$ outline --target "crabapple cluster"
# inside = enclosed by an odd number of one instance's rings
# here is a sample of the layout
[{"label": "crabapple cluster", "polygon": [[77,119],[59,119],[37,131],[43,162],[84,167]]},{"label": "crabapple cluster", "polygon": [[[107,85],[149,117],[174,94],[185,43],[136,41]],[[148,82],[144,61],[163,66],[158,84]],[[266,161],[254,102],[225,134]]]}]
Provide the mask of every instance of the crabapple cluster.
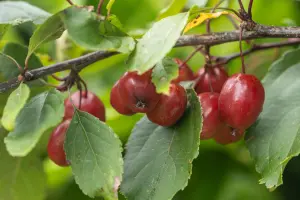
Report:
[{"label": "crabapple cluster", "polygon": [[202,107],[203,119],[203,125],[200,138],[203,140],[213,138],[218,143],[225,145],[238,141],[243,137],[245,130],[251,126],[256,120],[262,110],[265,96],[264,89],[260,81],[255,76],[241,73],[229,77],[224,69],[219,66],[212,68],[203,68],[199,70],[198,76],[198,81],[195,88]]},{"label": "crabapple cluster", "polygon": [[63,122],[56,127],[53,131],[49,139],[48,144],[48,155],[51,160],[55,163],[60,166],[68,166],[69,164],[66,158],[65,152],[63,147],[67,130],[70,124],[72,118],[74,114],[74,110],[73,105],[80,110],[87,112],[105,122],[105,108],[102,102],[96,95],[91,92],[87,91],[82,91],[81,95],[78,90],[77,92],[73,93],[70,97],[66,99],[64,103],[65,107],[65,111],[64,115]]},{"label": "crabapple cluster", "polygon": [[[111,91],[110,101],[112,106],[121,114],[126,115],[132,115],[136,113],[146,113],[149,120],[159,125],[164,126],[169,126],[173,125],[180,119],[184,112],[186,107],[187,102],[187,98],[185,90],[182,86],[175,82],[170,85],[169,91],[169,95],[162,94],[158,94],[154,85],[151,80],[152,70],[150,70],[141,75],[136,72],[127,72],[116,82]],[[181,68],[184,70],[186,68]]]},{"label": "crabapple cluster", "polygon": [[[183,63],[180,59],[173,59],[178,65],[179,74],[177,78],[171,81],[168,94],[158,94],[152,80],[152,69],[140,75],[136,72],[127,72],[116,82],[111,91],[110,98],[110,102],[114,109],[124,115],[130,116],[136,113],[145,113],[150,121],[162,126],[173,126],[183,115],[187,105],[187,96],[184,88],[179,83],[183,81],[188,81],[195,80],[195,87],[202,109],[203,124],[200,138],[204,140],[213,138],[217,143],[225,145],[238,141],[243,137],[245,130],[251,126],[256,120],[262,110],[265,96],[264,89],[260,81],[255,76],[240,73],[229,77],[227,73],[222,66],[208,67],[201,68],[195,76],[187,64]],[[81,92],[79,91],[74,93],[64,101],[65,110],[63,122],[55,128],[50,137],[48,144],[48,152],[49,158],[59,166],[69,166],[63,147],[67,130],[74,114],[74,106],[81,110],[91,114],[105,122],[105,108],[101,100],[93,93],[86,91]]]}]

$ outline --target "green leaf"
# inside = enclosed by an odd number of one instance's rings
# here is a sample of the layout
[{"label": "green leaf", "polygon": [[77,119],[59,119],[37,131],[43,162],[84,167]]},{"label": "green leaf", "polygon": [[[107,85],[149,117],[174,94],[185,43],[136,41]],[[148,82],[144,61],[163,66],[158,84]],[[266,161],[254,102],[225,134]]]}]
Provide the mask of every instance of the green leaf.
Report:
[{"label": "green leaf", "polygon": [[115,26],[120,30],[124,32],[125,32],[125,30],[121,22],[117,16],[115,15],[111,15],[107,17],[107,21],[108,21],[113,25]]},{"label": "green leaf", "polygon": [[159,20],[160,19],[179,13],[182,9],[183,9],[188,1],[189,0],[171,0],[169,5],[164,9],[160,12]]},{"label": "green leaf", "polygon": [[125,53],[131,52],[135,48],[135,43],[134,39],[130,37],[108,21],[99,19],[96,13],[89,12],[85,9],[74,7],[65,10],[62,15],[65,25],[71,38],[79,45],[85,48],[92,50],[104,50],[117,51]]},{"label": "green leaf", "polygon": [[[25,66],[24,65],[28,50],[27,47],[25,47],[21,45],[13,43],[8,43],[4,46],[3,53],[10,56],[16,60],[21,66]],[[20,74],[20,72],[16,64],[10,59],[6,56],[0,54],[0,63],[1,63],[0,67],[0,71],[3,75],[6,80],[16,77]],[[30,59],[29,58],[28,67],[29,69],[33,69],[38,68],[43,66],[41,62],[37,56],[33,55],[32,55]]]},{"label": "green leaf", "polygon": [[59,38],[65,30],[64,24],[61,18],[61,14],[60,12],[56,14],[47,19],[43,24],[36,29],[32,36],[30,40],[28,53],[27,56],[27,60],[35,50],[42,44]]},{"label": "green leaf", "polygon": [[0,41],[4,35],[5,34],[7,29],[8,29],[9,25],[7,24],[0,24]]},{"label": "green leaf", "polygon": [[[6,150],[4,145],[2,143],[0,146],[1,163],[0,168],[0,189],[1,199],[6,200],[22,200],[26,199],[35,200],[42,200],[45,198],[46,188],[46,178],[45,174],[43,170],[43,164],[39,157],[34,155],[30,155],[24,158],[14,158],[9,155]],[[3,142],[4,133],[0,130],[0,138]]]},{"label": "green leaf", "polygon": [[107,126],[107,125],[88,113],[82,112],[76,109],[72,120],[68,130],[64,148],[67,156],[67,160],[70,161],[72,170],[75,177],[76,182],[84,193],[90,197],[101,196],[105,197],[105,199],[117,199],[117,193],[119,185],[122,179],[123,168],[122,151],[121,143],[111,128]]},{"label": "green leaf", "polygon": [[44,22],[49,16],[50,18],[50,14],[43,10],[28,3],[20,1],[10,2],[12,1],[2,1],[4,2],[0,2],[0,24],[8,24],[17,25],[26,22],[31,21],[36,24],[40,24]]},{"label": "green leaf", "polygon": [[169,86],[170,82],[178,76],[178,65],[174,62],[172,58],[168,57],[166,57],[155,66],[153,70],[152,77],[152,81],[155,85],[156,87],[156,91],[159,93],[163,93],[168,94],[169,92]]},{"label": "green leaf", "polygon": [[62,94],[55,89],[53,89],[46,92],[40,94],[32,98],[25,106],[20,112],[21,113],[17,116],[15,129],[5,138],[5,142],[8,152],[13,156],[26,156],[35,146],[44,132],[48,129],[58,124],[62,119],[64,112],[64,98]]},{"label": "green leaf", "polygon": [[154,24],[152,28],[141,38],[137,44],[136,49],[132,54],[129,60],[129,66],[131,71],[138,71],[140,74],[145,72],[150,69],[166,56],[166,55],[173,47],[176,43],[177,39],[181,36],[182,31],[186,24],[188,19],[189,13],[181,13],[170,17],[165,18]]},{"label": "green leaf", "polygon": [[23,84],[20,84],[18,88],[11,93],[7,101],[6,105],[4,109],[3,114],[1,121],[2,124],[5,129],[11,131],[14,129],[15,125],[15,121],[17,116],[21,110],[24,106],[30,94],[30,90],[28,86],[27,85],[22,83]]},{"label": "green leaf", "polygon": [[127,144],[127,151],[125,157],[124,179],[121,188],[122,193],[130,200],[140,199],[155,200],[162,200],[171,199],[180,190],[186,187],[189,178],[192,172],[192,161],[198,156],[198,152],[200,141],[200,134],[202,123],[201,110],[199,101],[194,91],[188,89],[189,105],[182,119],[175,125],[171,127],[162,127],[152,123],[145,117],[138,122],[131,135]]},{"label": "green leaf", "polygon": [[266,93],[266,98],[263,111],[255,124],[247,131],[246,143],[252,157],[256,164],[256,170],[261,174],[262,178],[260,181],[261,184],[265,184],[267,188],[275,188],[282,184],[282,174],[287,163],[292,157],[297,156],[300,152],[300,98],[299,94],[300,86],[300,63],[299,57],[300,49],[286,53],[280,60],[279,60],[272,65],[269,72],[264,80],[264,85]]}]

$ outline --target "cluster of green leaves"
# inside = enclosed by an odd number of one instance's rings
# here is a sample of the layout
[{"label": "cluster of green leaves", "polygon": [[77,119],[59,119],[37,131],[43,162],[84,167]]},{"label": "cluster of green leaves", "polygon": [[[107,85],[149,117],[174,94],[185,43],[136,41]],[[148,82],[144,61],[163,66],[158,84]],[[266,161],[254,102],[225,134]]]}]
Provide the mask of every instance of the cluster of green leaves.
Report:
[{"label": "cluster of green leaves", "polygon": [[[84,8],[68,7],[52,15],[27,3],[21,2],[0,2],[0,37],[13,26],[30,21],[39,25],[33,33],[27,47],[14,43],[6,43],[0,56],[0,80],[8,80],[20,74],[16,65],[8,56],[13,57],[22,67],[27,62],[30,69],[42,67],[44,62],[42,57],[35,54],[48,43],[58,39],[66,29],[72,44],[76,48],[80,47],[87,51],[103,50],[120,52],[121,54],[102,61],[89,67],[82,75],[89,85],[89,89],[97,93],[108,107],[107,112],[110,117],[107,123],[103,123],[89,114],[76,110],[67,134],[65,149],[75,181],[85,196],[73,192],[78,190],[73,182],[67,183],[61,196],[56,194],[52,199],[64,199],[70,187],[73,199],[87,199],[100,196],[109,199],[123,199],[123,195],[130,199],[197,199],[201,196],[206,199],[245,199],[245,195],[252,199],[268,199],[272,197],[267,191],[257,185],[254,173],[242,164],[243,158],[233,158],[224,147],[212,153],[206,149],[197,159],[200,141],[199,137],[202,121],[200,104],[193,90],[187,89],[189,100],[188,107],[183,117],[175,126],[167,128],[158,126],[152,123],[145,117],[138,115],[132,117],[120,116],[109,106],[109,89],[118,77],[127,70],[137,71],[141,74],[154,66],[152,79],[159,93],[167,93],[170,81],[178,74],[177,66],[169,56],[179,55],[180,50],[171,50],[181,34],[190,16],[189,12],[178,13],[188,1],[171,0],[166,8],[152,17],[160,20],[152,25],[141,37],[132,30],[134,26],[144,28],[141,24],[135,22],[140,14],[137,9],[134,19],[124,20],[128,14],[113,15],[106,19]],[[52,128],[61,122],[64,110],[63,103],[65,96],[54,89],[45,88],[34,83],[26,85],[22,84],[10,94],[8,99],[0,96],[0,101],[5,100],[6,104],[0,121],[9,134],[0,128],[0,139],[6,143],[0,149],[1,160],[5,160],[4,169],[0,171],[0,196],[6,199],[20,199],[24,196],[34,200],[44,199],[46,192],[46,179],[40,156],[39,148],[46,146],[47,138]],[[297,102],[300,100],[297,94],[299,69],[299,49],[287,53],[279,60],[273,64],[263,81],[267,94],[264,110],[258,121],[247,131],[246,144],[262,178],[260,182],[265,184],[269,188],[274,188],[282,184],[282,173],[289,160],[299,154],[298,132],[300,121]],[[130,133],[124,159],[121,139],[125,141]],[[117,12],[125,7],[116,1],[113,10]],[[137,0],[124,5],[130,8],[137,7]],[[25,190],[22,184],[37,186]],[[239,67],[230,67],[229,72],[238,71]],[[255,191],[262,191],[258,193],[246,189],[250,184]],[[151,3],[142,4],[147,10]],[[237,50],[237,46],[233,45],[230,50]],[[15,13],[15,9],[25,11]],[[227,5],[231,5],[233,1],[228,1]],[[199,63],[198,57],[193,62]],[[231,153],[236,154],[234,147]],[[235,192],[227,192],[233,188]],[[262,0],[259,4],[266,5]],[[217,51],[222,55],[222,49]],[[211,158],[216,157],[217,162]],[[196,31],[202,30],[201,26]],[[213,47],[212,52],[217,52]],[[67,171],[66,177],[70,177]]]}]

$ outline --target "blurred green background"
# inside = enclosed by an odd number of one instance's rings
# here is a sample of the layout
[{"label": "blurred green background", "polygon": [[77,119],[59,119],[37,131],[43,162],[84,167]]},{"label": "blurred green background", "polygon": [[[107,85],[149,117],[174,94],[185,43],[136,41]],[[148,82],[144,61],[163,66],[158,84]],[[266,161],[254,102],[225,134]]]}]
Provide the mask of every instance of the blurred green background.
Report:
[{"label": "blurred green background", "polygon": [[[187,188],[175,196],[175,200],[253,200],[285,200],[300,199],[300,158],[293,159],[288,165],[284,173],[284,185],[272,192],[267,191],[264,186],[258,184],[259,176],[256,172],[247,150],[242,142],[224,147],[216,144],[212,141],[201,141],[200,154],[194,164],[192,177]],[[130,117],[121,116],[109,105],[109,96],[112,86],[126,70],[125,62],[128,55],[118,55],[94,64],[81,72],[82,77],[88,84],[88,88],[99,96],[106,105],[108,122],[125,144],[132,128],[141,115]],[[113,14],[117,15],[127,31],[134,36],[138,36],[144,33],[158,18],[161,13],[173,0],[116,0],[112,10]],[[45,200],[80,200],[91,199],[81,193],[74,181],[70,169],[58,167],[48,160],[45,150],[50,131],[49,129],[35,151],[42,159],[47,178],[47,190]],[[253,15],[256,22],[269,25],[300,25],[300,2],[295,0],[254,0]],[[43,45],[38,51],[39,56],[45,65],[80,56],[88,52],[72,43],[65,34],[60,40]],[[281,49],[270,50],[256,53],[246,58],[248,73],[252,73],[262,79],[271,63],[287,50],[296,47],[289,47]],[[27,45],[35,27],[32,23],[26,23],[21,25],[10,28],[0,43],[1,49],[7,41]],[[59,11],[68,6],[65,0],[53,0],[49,1],[33,0],[26,1],[51,13]],[[238,42],[216,46],[212,48],[212,55],[223,56],[238,52]],[[212,31],[233,31],[233,26],[225,15],[212,21]],[[169,55],[185,59],[193,51],[193,47],[175,48]],[[186,0],[185,10],[195,4],[202,6],[214,6],[219,0]],[[195,72],[204,64],[202,55],[197,55],[188,63]],[[233,61],[226,66],[229,73],[234,73],[240,70],[240,59]],[[98,0],[73,0],[77,5],[96,5]],[[225,0],[222,6],[226,6],[238,9],[237,0]],[[0,116],[5,104],[8,94],[0,94]],[[204,33],[206,29],[202,26],[193,30],[189,33]],[[280,41],[280,39],[262,39],[254,42],[258,43]],[[183,0],[176,0],[176,4],[181,5]],[[63,72],[58,74],[62,76],[68,72]],[[37,92],[44,88],[33,89]],[[244,44],[245,49],[249,46]],[[248,1],[244,0],[246,6]],[[49,79],[53,84],[55,81]]]}]

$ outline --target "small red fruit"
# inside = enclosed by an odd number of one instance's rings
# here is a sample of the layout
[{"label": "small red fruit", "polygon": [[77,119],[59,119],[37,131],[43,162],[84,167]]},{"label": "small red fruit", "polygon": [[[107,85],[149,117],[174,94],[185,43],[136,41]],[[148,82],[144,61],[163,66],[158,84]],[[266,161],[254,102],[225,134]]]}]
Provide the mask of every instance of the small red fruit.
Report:
[{"label": "small red fruit", "polygon": [[228,125],[234,128],[244,130],[251,126],[254,123],[261,112],[263,107],[265,96],[264,88],[259,80],[255,76],[246,74],[235,74],[226,81],[220,94],[219,101],[219,111],[221,120],[225,122]]},{"label": "small red fruit", "polygon": [[161,97],[158,103],[155,108],[151,111],[147,113],[147,115],[148,119],[154,123],[155,123],[162,126],[170,126],[175,124],[181,117],[183,115],[186,108],[187,102],[187,98],[185,89],[181,86],[177,84],[171,84],[169,90],[169,95],[161,95]]},{"label": "small red fruit", "polygon": [[226,81],[228,79],[228,75],[226,71],[225,71],[223,67],[202,67],[198,72],[198,77],[199,79],[195,87],[197,94],[205,92],[213,92],[220,93],[221,89],[222,89],[223,85]]},{"label": "small red fruit", "polygon": [[202,140],[209,139],[213,137],[216,133],[219,128],[219,127],[223,125],[223,122],[220,121],[219,116],[218,104],[219,100],[219,94],[217,93],[206,92],[206,93],[197,94],[201,104],[203,116],[203,123],[201,135],[200,135]]},{"label": "small red fruit", "polygon": [[224,145],[225,145],[237,142],[237,141],[241,140],[244,134],[244,130],[241,130],[233,129],[225,124],[223,124],[219,129],[214,137],[214,140],[218,143]]},{"label": "small red fruit", "polygon": [[195,77],[194,76],[193,72],[189,67],[187,64],[183,64],[183,61],[177,58],[174,58],[174,61],[178,64],[179,68],[179,73],[177,78],[173,80],[172,79],[172,83],[180,83],[182,81],[189,81],[194,80]]},{"label": "small red fruit", "polygon": [[127,107],[128,106],[124,104],[124,100],[121,97],[119,91],[119,81],[117,81],[113,87],[111,91],[110,98],[110,102],[114,109],[120,113],[121,114],[130,116],[136,113],[134,113],[134,112]]},{"label": "small red fruit", "polygon": [[66,159],[66,157],[64,149],[64,143],[67,130],[70,124],[71,120],[70,119],[63,122],[55,128],[50,137],[49,140],[47,150],[48,148],[48,155],[51,160],[55,163],[60,166],[68,166],[69,164]]},{"label": "small red fruit", "polygon": [[127,106],[131,111],[136,113],[138,112],[142,113],[146,113],[154,109],[160,98],[160,95],[156,93],[156,89],[154,85],[151,80],[151,78],[152,70],[150,70],[145,73],[141,75],[139,75],[135,72],[128,72],[123,75],[119,81],[119,93],[124,105],[128,105]]},{"label": "small red fruit", "polygon": [[[105,121],[105,108],[102,102],[96,95],[91,92],[82,91],[82,95],[81,104],[80,110],[83,111],[87,112],[103,121]],[[80,91],[76,91],[78,92],[73,93],[70,98],[66,99],[64,103],[65,107],[65,111],[64,120],[73,118],[74,110],[72,103],[73,101],[74,106],[79,109],[80,99]]]}]

